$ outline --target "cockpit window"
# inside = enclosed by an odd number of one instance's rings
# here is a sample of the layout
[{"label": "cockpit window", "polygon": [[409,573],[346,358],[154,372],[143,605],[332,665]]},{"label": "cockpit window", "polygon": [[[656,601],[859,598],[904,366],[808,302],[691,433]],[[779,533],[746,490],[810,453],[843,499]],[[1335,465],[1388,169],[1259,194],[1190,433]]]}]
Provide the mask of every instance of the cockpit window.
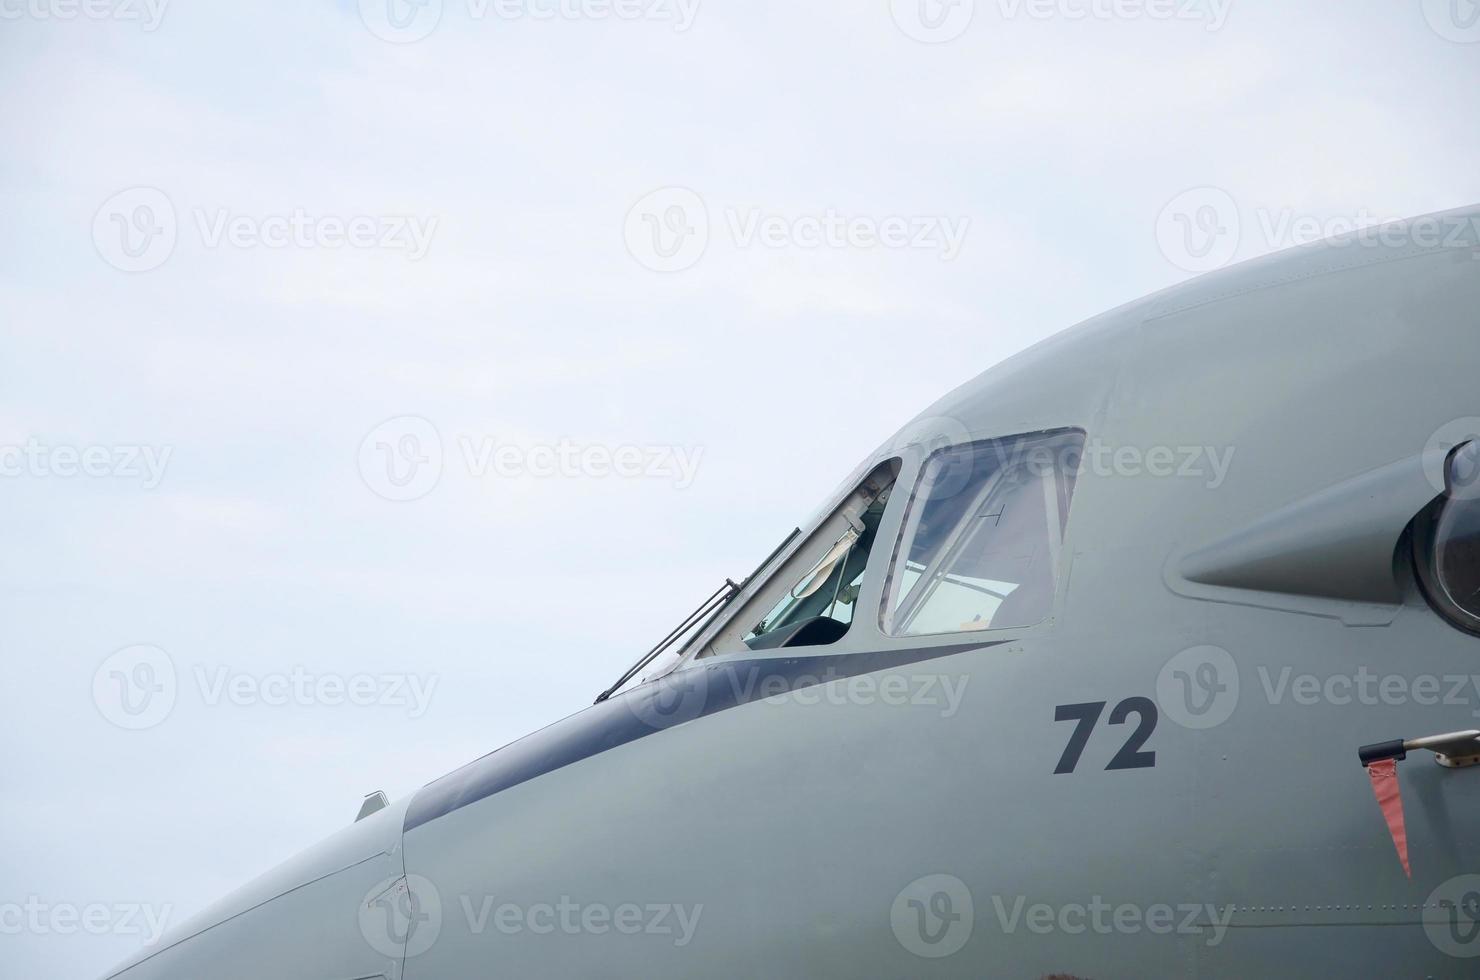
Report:
[{"label": "cockpit window", "polygon": [[1449,459],[1446,477],[1446,492],[1421,519],[1416,539],[1420,577],[1431,604],[1454,625],[1473,633],[1480,633],[1480,443],[1472,442],[1456,450]]},{"label": "cockpit window", "polygon": [[[883,487],[861,513],[855,514],[845,509],[841,514],[845,527],[822,556],[795,581],[743,639],[752,650],[780,646],[816,645],[839,640],[851,625],[868,558],[892,488],[892,483]],[[796,627],[804,627],[805,637]]]},{"label": "cockpit window", "polygon": [[953,633],[1034,625],[1049,616],[1057,588],[1059,555],[1086,435],[1080,429],[1058,431],[951,447],[934,454],[926,463],[908,506],[885,593],[882,626],[885,633],[895,636]]}]

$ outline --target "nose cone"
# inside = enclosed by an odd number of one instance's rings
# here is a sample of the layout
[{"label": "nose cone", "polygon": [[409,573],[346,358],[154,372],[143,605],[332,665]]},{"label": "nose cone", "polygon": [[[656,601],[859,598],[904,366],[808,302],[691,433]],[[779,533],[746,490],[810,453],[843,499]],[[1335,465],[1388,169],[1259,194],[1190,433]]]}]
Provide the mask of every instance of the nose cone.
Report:
[{"label": "nose cone", "polygon": [[320,980],[325,977],[393,976],[401,954],[393,940],[382,941],[373,902],[404,878],[401,856],[402,825],[409,800],[395,803],[369,815],[234,892],[166,934],[161,941],[120,965],[107,977],[128,980],[246,980],[268,976]]}]

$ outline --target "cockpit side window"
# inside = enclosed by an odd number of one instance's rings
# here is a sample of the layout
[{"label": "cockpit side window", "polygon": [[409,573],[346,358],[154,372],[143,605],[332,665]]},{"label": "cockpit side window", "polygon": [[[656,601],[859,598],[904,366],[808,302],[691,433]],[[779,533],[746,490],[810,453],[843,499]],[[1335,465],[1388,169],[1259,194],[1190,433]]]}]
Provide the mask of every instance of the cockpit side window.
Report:
[{"label": "cockpit side window", "polygon": [[842,639],[851,627],[869,560],[901,463],[897,458],[877,465],[773,570],[763,566],[767,579],[707,637],[700,632],[698,658],[727,653],[832,644]]},{"label": "cockpit side window", "polygon": [[878,492],[861,514],[842,511],[846,527],[817,562],[803,573],[751,629],[743,640],[751,649],[815,645],[833,642],[845,635],[852,622],[868,559],[892,489],[892,483]]},{"label": "cockpit side window", "polygon": [[974,443],[943,449],[927,459],[909,503],[887,582],[880,624],[888,636],[911,636],[987,630],[1034,625],[1049,617],[1057,589],[1062,542],[1086,436],[1081,430],[1062,430]]}]

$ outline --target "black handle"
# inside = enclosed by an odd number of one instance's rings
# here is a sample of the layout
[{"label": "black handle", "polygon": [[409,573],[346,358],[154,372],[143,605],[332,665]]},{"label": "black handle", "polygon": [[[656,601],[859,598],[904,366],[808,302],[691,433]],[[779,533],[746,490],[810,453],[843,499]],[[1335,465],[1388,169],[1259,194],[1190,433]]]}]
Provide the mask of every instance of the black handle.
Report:
[{"label": "black handle", "polygon": [[1389,759],[1402,760],[1406,759],[1406,752],[1403,739],[1397,739],[1388,741],[1370,744],[1359,748],[1359,757],[1364,767],[1376,762]]}]

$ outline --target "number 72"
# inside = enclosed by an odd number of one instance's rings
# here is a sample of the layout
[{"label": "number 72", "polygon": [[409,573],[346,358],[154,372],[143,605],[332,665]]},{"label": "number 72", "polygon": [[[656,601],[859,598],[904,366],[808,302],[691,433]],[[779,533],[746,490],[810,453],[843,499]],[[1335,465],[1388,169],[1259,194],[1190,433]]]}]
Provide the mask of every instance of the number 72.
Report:
[{"label": "number 72", "polygon": [[[1107,724],[1121,725],[1127,722],[1131,713],[1138,716],[1140,722],[1126,742],[1106,767],[1106,771],[1155,767],[1156,752],[1141,750],[1155,729],[1159,718],[1156,704],[1146,697],[1133,697],[1122,701],[1113,709]],[[1055,774],[1074,773],[1094,728],[1106,706],[1106,701],[1056,706],[1055,722],[1076,721],[1077,725],[1059,761]]]}]

